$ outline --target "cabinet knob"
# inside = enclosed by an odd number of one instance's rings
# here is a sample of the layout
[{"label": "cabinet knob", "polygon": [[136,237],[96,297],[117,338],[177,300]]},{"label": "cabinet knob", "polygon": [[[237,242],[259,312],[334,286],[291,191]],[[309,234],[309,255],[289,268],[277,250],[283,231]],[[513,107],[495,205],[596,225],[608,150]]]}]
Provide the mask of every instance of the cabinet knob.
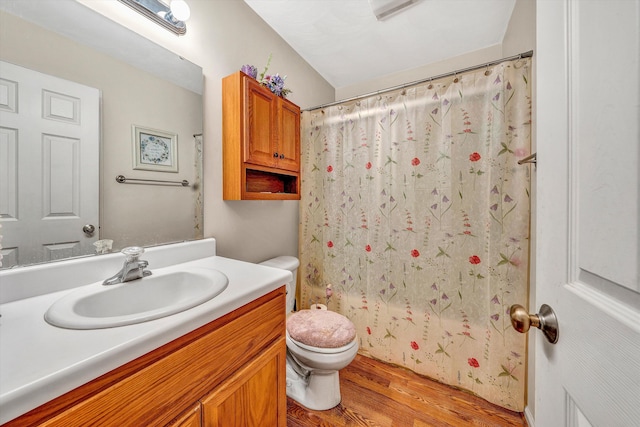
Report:
[{"label": "cabinet knob", "polygon": [[285,155],[284,154],[280,154],[279,158],[282,159],[286,158],[285,157]]},{"label": "cabinet knob", "polygon": [[276,151],[273,155],[274,158],[278,158],[279,156],[277,152]]}]

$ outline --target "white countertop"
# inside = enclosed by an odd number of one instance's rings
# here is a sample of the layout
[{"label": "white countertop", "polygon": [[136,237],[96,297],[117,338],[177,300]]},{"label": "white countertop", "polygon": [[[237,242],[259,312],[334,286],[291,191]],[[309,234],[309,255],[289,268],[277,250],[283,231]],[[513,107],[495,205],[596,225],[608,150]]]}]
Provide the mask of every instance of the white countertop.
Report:
[{"label": "white countertop", "polygon": [[213,256],[180,264],[182,268],[198,267],[218,269],[228,277],[229,285],[222,293],[211,300],[186,311],[152,321],[121,327],[91,330],[74,330],[55,327],[45,322],[43,315],[52,303],[74,289],[68,289],[0,304],[0,425],[40,405],[104,374],[240,307],[280,287],[291,279],[291,272],[220,257]]}]

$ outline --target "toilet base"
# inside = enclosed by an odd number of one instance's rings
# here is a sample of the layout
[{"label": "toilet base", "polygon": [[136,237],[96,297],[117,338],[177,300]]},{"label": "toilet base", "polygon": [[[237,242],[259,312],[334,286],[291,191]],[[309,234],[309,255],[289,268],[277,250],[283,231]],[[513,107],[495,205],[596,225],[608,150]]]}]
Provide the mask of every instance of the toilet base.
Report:
[{"label": "toilet base", "polygon": [[290,366],[290,362],[288,359],[286,373],[286,395],[310,410],[328,410],[338,405],[341,400],[339,380],[339,375],[338,371],[329,371],[315,370],[306,376],[302,376]]}]

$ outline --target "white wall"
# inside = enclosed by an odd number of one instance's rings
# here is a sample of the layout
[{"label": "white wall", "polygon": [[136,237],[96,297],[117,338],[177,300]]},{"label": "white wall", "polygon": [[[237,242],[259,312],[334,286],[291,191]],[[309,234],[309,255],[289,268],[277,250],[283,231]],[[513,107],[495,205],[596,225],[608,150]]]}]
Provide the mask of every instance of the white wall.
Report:
[{"label": "white wall", "polygon": [[535,0],[517,0],[502,43],[502,50],[503,56],[507,57],[531,50],[535,50],[536,36],[536,4]]},{"label": "white wall", "polygon": [[204,237],[216,237],[218,255],[254,262],[278,255],[298,255],[298,201],[222,201],[221,79],[239,69],[243,64],[254,64],[261,72],[271,52],[273,56],[269,72],[287,75],[286,86],[294,91],[288,98],[303,108],[334,100],[335,90],[241,0],[189,0],[191,18],[187,23],[187,35],[178,37],[117,2],[78,0],[82,3],[113,19],[117,19],[136,32],[201,66],[205,77],[204,94]]}]

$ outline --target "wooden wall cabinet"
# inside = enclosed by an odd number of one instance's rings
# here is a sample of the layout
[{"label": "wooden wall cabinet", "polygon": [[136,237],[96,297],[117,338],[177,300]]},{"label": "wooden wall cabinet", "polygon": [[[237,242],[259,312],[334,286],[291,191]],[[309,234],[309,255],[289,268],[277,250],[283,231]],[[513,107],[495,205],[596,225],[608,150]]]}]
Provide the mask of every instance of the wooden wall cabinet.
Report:
[{"label": "wooden wall cabinet", "polygon": [[291,102],[274,94],[247,75],[239,71],[224,78],[222,84],[223,136],[223,199],[228,200],[258,200],[281,199],[299,200],[300,196],[300,108]]},{"label": "wooden wall cabinet", "polygon": [[62,426],[67,427],[96,425],[113,426],[156,426],[189,427],[209,426],[286,427],[286,359],[285,326],[285,291],[282,287],[237,310],[159,348],[8,423],[3,426]]}]

